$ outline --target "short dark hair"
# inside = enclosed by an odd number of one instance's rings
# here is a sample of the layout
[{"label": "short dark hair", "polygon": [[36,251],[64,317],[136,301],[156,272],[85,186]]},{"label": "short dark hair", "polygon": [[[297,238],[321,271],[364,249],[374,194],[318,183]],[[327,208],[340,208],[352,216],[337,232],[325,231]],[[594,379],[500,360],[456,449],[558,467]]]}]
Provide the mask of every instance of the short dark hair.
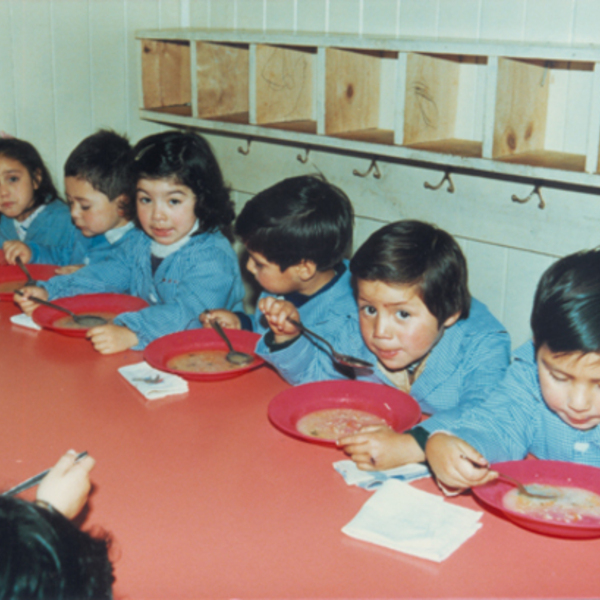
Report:
[{"label": "short dark hair", "polygon": [[139,141],[133,148],[133,158],[130,171],[133,198],[135,198],[135,189],[140,179],[172,179],[190,188],[196,197],[195,214],[201,224],[198,233],[209,231],[221,230],[225,235],[230,236],[230,226],[235,216],[233,204],[230,198],[229,190],[225,185],[220,167],[208,142],[201,136],[192,132],[174,130],[148,136]]},{"label": "short dark hair", "polygon": [[58,193],[54,185],[50,174],[46,166],[36,148],[27,141],[15,138],[0,138],[0,155],[19,162],[26,168],[33,182],[37,182],[38,186],[34,193],[34,204],[32,208],[36,208],[42,205],[52,202],[59,198]]},{"label": "short dark hair", "polygon": [[536,351],[544,344],[554,353],[588,352],[600,352],[600,248],[571,254],[553,263],[542,275],[536,290],[530,322]]},{"label": "short dark hair", "polygon": [[61,514],[15,498],[0,496],[0,600],[45,600],[51,598],[55,600],[112,599],[113,570],[108,555],[109,539],[96,538],[80,530]]},{"label": "short dark hair", "polygon": [[260,253],[270,262],[277,264],[282,272],[304,260],[313,261],[319,271],[328,270],[340,262],[351,246],[354,214],[351,202],[343,191],[317,176],[300,176],[286,179],[257,194],[243,208],[236,222],[235,231],[248,250]]},{"label": "short dark hair", "polygon": [[373,233],[357,251],[351,261],[350,267],[354,280],[381,281],[390,285],[399,284],[416,286],[425,305],[440,325],[458,312],[461,320],[469,316],[471,298],[468,288],[468,277],[466,260],[456,240],[445,231],[431,224],[415,220],[402,220],[385,226]]},{"label": "short dark hair", "polygon": [[127,138],[111,130],[101,129],[80,142],[70,154],[64,166],[64,176],[85,180],[95,189],[108,197],[112,201],[121,196],[125,196],[125,201],[121,205],[126,218],[132,218],[133,212],[129,191],[128,167],[131,156],[131,147]]}]

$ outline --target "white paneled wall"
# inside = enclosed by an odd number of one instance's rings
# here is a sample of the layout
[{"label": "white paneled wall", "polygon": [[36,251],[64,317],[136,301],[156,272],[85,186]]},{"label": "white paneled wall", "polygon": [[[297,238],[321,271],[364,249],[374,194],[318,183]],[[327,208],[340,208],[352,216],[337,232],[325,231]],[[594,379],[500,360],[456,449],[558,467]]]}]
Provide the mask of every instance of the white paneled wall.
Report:
[{"label": "white paneled wall", "polygon": [[[186,26],[216,28],[329,32],[568,43],[598,43],[599,0],[0,0],[0,130],[28,139],[38,147],[59,183],[63,161],[77,142],[100,127],[110,127],[128,134],[133,142],[161,127],[138,118],[138,47],[134,37],[135,30]],[[456,194],[425,190],[423,183],[440,181],[442,171],[381,161],[382,180],[353,177],[352,169],[366,170],[370,159],[325,152],[312,152],[306,166],[295,158],[302,149],[255,141],[248,157],[236,151],[245,141],[227,137],[209,136],[240,208],[252,194],[286,176],[319,171],[349,194],[357,211],[355,246],[386,221],[410,217],[435,222],[457,236],[469,261],[471,289],[506,324],[516,345],[529,337],[528,318],[534,287],[542,271],[558,256],[599,243],[600,197],[574,189],[542,189],[548,207],[541,211],[533,200],[524,206],[511,202],[511,195],[527,196],[532,186],[471,175],[455,175]],[[591,92],[576,70],[553,73],[548,138],[552,149],[579,152],[586,146],[585,114]],[[466,139],[480,139],[483,81],[474,68],[460,83],[474,100],[472,108],[462,102],[461,135]]]}]

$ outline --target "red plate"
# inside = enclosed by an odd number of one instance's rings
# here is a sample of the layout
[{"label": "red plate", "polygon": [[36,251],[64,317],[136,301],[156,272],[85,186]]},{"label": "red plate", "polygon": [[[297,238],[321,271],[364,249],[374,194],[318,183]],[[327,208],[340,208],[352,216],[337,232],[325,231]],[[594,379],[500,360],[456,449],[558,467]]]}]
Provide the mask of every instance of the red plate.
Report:
[{"label": "red plate", "polygon": [[335,446],[335,441],[317,438],[305,435],[297,430],[296,425],[299,419],[305,415],[320,410],[334,408],[350,408],[368,412],[384,419],[394,431],[402,432],[416,424],[420,420],[421,411],[417,402],[409,395],[389,386],[374,383],[346,380],[335,380],[310,383],[286,389],[271,400],[268,409],[268,416],[273,425],[288,435],[309,442]]},{"label": "red plate", "polygon": [[225,331],[235,350],[255,355],[255,360],[248,365],[228,370],[208,373],[177,370],[167,367],[168,361],[177,356],[185,353],[210,350],[228,350],[226,344],[213,329],[195,329],[175,333],[159,338],[150,343],[144,351],[144,359],[153,367],[160,370],[176,374],[188,380],[195,381],[213,381],[233,378],[256,368],[264,364],[264,360],[254,354],[256,343],[261,338],[258,334],[243,330],[226,329]]},{"label": "red plate", "polygon": [[[530,459],[530,460],[514,461],[494,464],[492,468],[516,478],[526,485],[534,483],[582,488],[600,495],[600,469],[590,466],[566,462]],[[600,537],[600,520],[585,516],[581,521],[570,523],[552,521],[532,515],[527,515],[507,509],[502,502],[504,495],[515,487],[501,480],[495,481],[480,487],[475,487],[472,491],[481,502],[504,515],[513,522],[527,529],[547,535],[564,538],[593,538]]]},{"label": "red plate", "polygon": [[[108,312],[118,314],[137,311],[147,307],[149,303],[138,297],[121,294],[102,293],[104,294],[87,294],[57,299],[52,302],[79,314],[84,314],[94,311]],[[77,329],[61,327],[54,324],[57,320],[64,318],[66,314],[58,310],[42,305],[35,309],[32,315],[33,320],[43,328],[55,331],[64,335],[74,337],[85,337],[88,329]]]},{"label": "red plate", "polygon": [[[21,269],[15,265],[0,265],[0,284],[15,282],[25,282],[27,278]],[[56,275],[55,271],[59,267],[54,265],[38,264],[30,264],[26,266],[35,280],[45,281]],[[0,292],[0,301],[13,301],[14,292]]]}]

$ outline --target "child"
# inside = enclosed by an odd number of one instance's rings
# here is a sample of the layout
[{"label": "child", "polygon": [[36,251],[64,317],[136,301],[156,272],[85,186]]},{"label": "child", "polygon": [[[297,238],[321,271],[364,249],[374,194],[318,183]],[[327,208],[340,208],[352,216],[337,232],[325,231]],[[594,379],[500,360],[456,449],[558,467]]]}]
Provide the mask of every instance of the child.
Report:
[{"label": "child", "polygon": [[[407,220],[390,224],[375,232],[359,249],[350,262],[358,304],[358,316],[348,320],[344,327],[333,328],[328,340],[340,351],[376,364],[374,369],[355,369],[357,379],[387,384],[408,392],[417,400],[426,414],[449,410],[480,399],[483,391],[495,385],[501,380],[509,362],[510,340],[504,328],[481,303],[471,297],[468,290],[466,261],[456,241],[447,233],[432,225],[417,221]],[[355,435],[342,438],[338,443],[360,468],[366,470],[381,470],[424,460],[423,433],[419,428],[409,434],[399,434],[387,427],[370,427]],[[339,378],[330,361],[301,335],[288,347],[280,351],[286,379],[294,384]],[[292,324],[284,323],[287,337],[298,335]],[[275,333],[275,340],[281,343],[286,338]]]},{"label": "child", "polygon": [[72,274],[53,278],[39,287],[25,287],[25,297],[14,297],[28,315],[37,305],[27,297],[33,295],[52,299],[86,293],[111,292],[129,293],[145,299],[151,306],[136,312],[121,314],[110,324],[92,328],[87,333],[97,351],[108,355],[130,348],[141,350],[154,339],[186,328],[203,310],[221,306],[234,310],[241,309],[244,293],[237,258],[228,240],[222,232],[227,230],[234,217],[233,205],[223,181],[220,169],[208,143],[197,134],[170,131],[145,137],[134,147],[131,177],[136,186],[136,221],[143,231],[138,231],[106,260],[86,267]]},{"label": "child", "polygon": [[68,206],[60,200],[49,173],[37,150],[28,142],[14,138],[0,139],[0,245],[7,240],[20,240],[28,243],[35,242],[49,246],[58,244],[71,243],[76,230],[71,222]]},{"label": "child", "polygon": [[134,227],[131,221],[133,210],[129,197],[129,182],[127,170],[131,149],[127,138],[108,130],[100,130],[82,141],[71,153],[65,164],[64,170],[66,194],[73,221],[78,230],[73,241],[67,240],[59,245],[48,246],[33,242],[28,244],[18,241],[6,241],[3,246],[7,263],[14,264],[18,255],[25,264],[29,262],[64,265],[57,273],[68,274],[85,265],[103,260],[125,240]]},{"label": "child", "polygon": [[40,483],[35,504],[11,497],[0,496],[0,532],[3,550],[0,560],[0,598],[100,599],[112,599],[113,570],[108,555],[110,541],[106,536],[96,538],[80,530],[68,520],[74,518],[85,504],[90,488],[89,472],[94,467],[94,460],[89,456],[75,464],[75,452],[67,452]]},{"label": "child", "polygon": [[488,465],[493,462],[523,459],[529,452],[541,459],[565,461],[600,466],[600,371],[600,248],[571,255],[556,262],[543,274],[536,291],[531,318],[533,339],[515,351],[514,360],[501,384],[484,403],[470,407],[449,419],[440,417],[430,425],[426,420],[423,425],[429,432],[440,431],[428,439],[425,453],[440,483],[459,489],[480,485],[498,476]]},{"label": "child", "polygon": [[[281,346],[278,335],[279,322],[285,326],[285,318],[288,314],[325,337],[346,324],[356,313],[347,263],[342,260],[352,241],[353,213],[350,201],[342,191],[320,178],[312,176],[302,176],[286,179],[259,193],[245,205],[236,222],[236,233],[244,243],[248,254],[247,268],[265,291],[261,295],[252,324],[246,315],[214,310],[199,317],[206,327],[215,319],[223,326],[233,328],[246,327],[264,336],[257,346],[264,351],[262,355],[286,376],[285,366],[278,361]],[[269,320],[268,324],[261,319],[261,310]]]}]

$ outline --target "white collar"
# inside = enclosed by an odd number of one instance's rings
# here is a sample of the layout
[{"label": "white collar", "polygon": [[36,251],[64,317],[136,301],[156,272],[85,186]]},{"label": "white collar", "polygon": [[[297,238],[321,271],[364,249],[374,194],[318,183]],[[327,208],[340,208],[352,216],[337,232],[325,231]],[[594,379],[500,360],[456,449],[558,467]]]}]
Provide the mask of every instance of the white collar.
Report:
[{"label": "white collar", "polygon": [[111,245],[115,243],[121,239],[126,233],[134,227],[134,223],[130,221],[123,226],[115,228],[109,230],[104,234],[106,239]]},{"label": "white collar", "polygon": [[36,210],[25,219],[21,223],[14,218],[14,223],[17,234],[20,240],[22,241],[25,239],[28,228],[35,219],[47,206],[44,204],[39,206]]},{"label": "white collar", "polygon": [[177,251],[188,242],[191,237],[199,228],[199,220],[197,219],[194,225],[188,234],[175,243],[168,245],[160,244],[153,240],[151,243],[151,254],[158,258],[164,258]]}]

